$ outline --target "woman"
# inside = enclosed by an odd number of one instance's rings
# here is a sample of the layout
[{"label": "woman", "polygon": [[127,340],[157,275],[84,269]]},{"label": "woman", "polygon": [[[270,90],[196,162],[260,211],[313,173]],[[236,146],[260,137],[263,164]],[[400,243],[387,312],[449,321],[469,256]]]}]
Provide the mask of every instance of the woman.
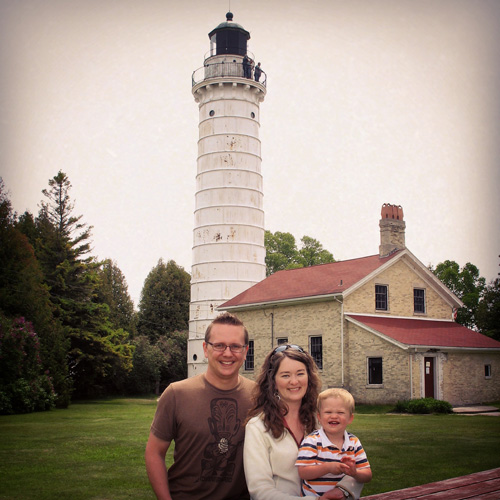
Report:
[{"label": "woman", "polygon": [[[316,428],[316,403],[321,384],[317,368],[313,358],[298,345],[279,345],[267,355],[258,378],[253,408],[250,410],[246,427],[244,447],[244,464],[246,480],[252,500],[297,500],[301,498],[301,481],[295,466],[299,446],[304,436]],[[355,496],[346,496],[341,488],[335,488],[319,498],[324,499],[359,498],[361,486],[349,477],[345,477],[338,485],[349,491],[356,490]]]}]

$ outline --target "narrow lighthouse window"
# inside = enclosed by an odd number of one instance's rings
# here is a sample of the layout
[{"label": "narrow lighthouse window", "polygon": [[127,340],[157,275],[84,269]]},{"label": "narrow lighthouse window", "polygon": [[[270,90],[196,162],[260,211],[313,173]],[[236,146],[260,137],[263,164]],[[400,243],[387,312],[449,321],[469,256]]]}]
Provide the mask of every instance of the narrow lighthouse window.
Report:
[{"label": "narrow lighthouse window", "polygon": [[215,113],[214,110],[210,110],[209,114],[211,117],[214,116]]}]

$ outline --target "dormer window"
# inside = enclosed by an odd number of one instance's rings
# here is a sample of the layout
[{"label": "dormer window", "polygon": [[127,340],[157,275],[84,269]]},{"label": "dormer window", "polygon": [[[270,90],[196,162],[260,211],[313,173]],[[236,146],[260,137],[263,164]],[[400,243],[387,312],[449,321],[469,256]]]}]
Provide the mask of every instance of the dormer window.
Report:
[{"label": "dormer window", "polygon": [[414,288],[414,313],[423,314],[427,313],[426,312],[425,303],[425,289],[418,288]]},{"label": "dormer window", "polygon": [[388,309],[388,285],[375,285],[375,306],[376,310],[380,310],[387,311]]}]

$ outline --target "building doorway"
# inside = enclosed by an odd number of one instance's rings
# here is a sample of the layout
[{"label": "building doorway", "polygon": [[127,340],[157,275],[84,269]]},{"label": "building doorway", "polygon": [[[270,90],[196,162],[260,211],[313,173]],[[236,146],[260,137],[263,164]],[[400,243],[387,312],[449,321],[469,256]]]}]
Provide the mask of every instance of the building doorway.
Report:
[{"label": "building doorway", "polygon": [[435,357],[424,357],[424,370],[425,370],[424,374],[425,396],[427,398],[435,398]]}]

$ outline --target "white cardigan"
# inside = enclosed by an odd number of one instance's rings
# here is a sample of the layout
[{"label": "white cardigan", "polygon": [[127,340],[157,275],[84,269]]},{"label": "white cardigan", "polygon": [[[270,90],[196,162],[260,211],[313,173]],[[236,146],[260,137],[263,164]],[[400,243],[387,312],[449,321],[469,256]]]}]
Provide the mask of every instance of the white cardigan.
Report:
[{"label": "white cardigan", "polygon": [[[297,445],[292,435],[286,429],[283,438],[276,439],[266,430],[261,416],[255,416],[246,425],[243,457],[246,481],[252,500],[303,500],[301,493],[301,481],[295,463],[298,451]],[[354,498],[359,499],[363,485],[352,478],[347,476],[338,484],[343,486],[349,491],[354,492]]]}]

